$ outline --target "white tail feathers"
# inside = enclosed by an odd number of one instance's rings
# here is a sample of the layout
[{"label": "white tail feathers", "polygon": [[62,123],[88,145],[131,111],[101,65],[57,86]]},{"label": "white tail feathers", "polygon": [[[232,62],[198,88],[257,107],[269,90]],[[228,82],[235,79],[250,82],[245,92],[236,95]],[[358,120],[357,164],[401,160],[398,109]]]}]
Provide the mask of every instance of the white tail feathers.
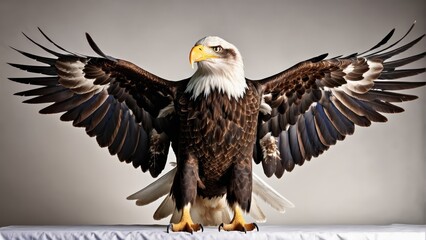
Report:
[{"label": "white tail feathers", "polygon": [[153,217],[155,220],[160,220],[168,216],[173,213],[174,213],[175,209],[175,204],[171,196],[172,195],[167,195],[163,201],[157,209],[154,214]]},{"label": "white tail feathers", "polygon": [[[165,198],[155,212],[153,217],[156,221],[172,215],[170,222],[175,223],[179,222],[181,214],[175,208],[175,203],[169,193],[171,188],[174,177],[176,173],[176,167],[143,189],[133,194],[126,199],[131,200],[136,200],[136,205],[141,206],[149,204],[164,196]],[[194,221],[202,224],[206,226],[213,225],[218,225],[222,223],[228,223],[231,221],[230,214],[230,210],[226,201],[226,194],[222,197],[207,199],[197,196],[196,200],[191,207],[191,215]],[[290,201],[285,198],[255,174],[253,172],[253,193],[249,215],[257,222],[266,222],[266,217],[262,210],[257,203],[254,196],[258,197],[280,213],[284,213],[287,208],[293,208],[294,206]]]},{"label": "white tail feathers", "polygon": [[292,203],[284,197],[259,177],[255,174],[253,172],[253,193],[276,210],[281,213],[285,212],[287,208],[294,208],[294,204]]},{"label": "white tail feathers", "polygon": [[175,167],[170,171],[157,180],[152,183],[143,189],[127,197],[127,200],[137,200],[137,205],[140,206],[146,205],[153,202],[163,196],[169,193],[172,185],[175,174],[176,174],[177,168]]},{"label": "white tail feathers", "polygon": [[266,222],[266,217],[262,210],[261,209],[257,204],[256,198],[252,196],[251,206],[250,209],[250,213],[249,211],[250,216],[258,222]]}]

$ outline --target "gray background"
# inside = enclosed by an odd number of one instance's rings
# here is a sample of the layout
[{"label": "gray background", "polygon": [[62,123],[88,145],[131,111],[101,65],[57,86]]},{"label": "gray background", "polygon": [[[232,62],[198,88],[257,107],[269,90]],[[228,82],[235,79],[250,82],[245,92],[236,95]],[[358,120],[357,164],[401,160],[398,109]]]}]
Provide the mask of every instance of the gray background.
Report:
[{"label": "gray background", "polygon": [[[245,61],[246,76],[253,79],[272,75],[302,60],[327,52],[332,56],[364,50],[374,45],[392,28],[397,27],[396,37],[402,36],[415,19],[418,23],[409,40],[425,33],[425,1],[370,1],[169,1],[38,1],[2,1],[0,3],[0,199],[0,225],[23,224],[138,224],[166,223],[168,221],[155,222],[151,217],[159,202],[147,207],[137,207],[125,197],[150,183],[152,177],[111,157],[106,149],[99,148],[95,140],[87,137],[83,129],[73,128],[70,123],[59,122],[59,115],[51,116],[40,115],[36,112],[43,107],[20,104],[23,98],[12,96],[15,92],[24,90],[29,87],[6,81],[7,77],[27,76],[27,74],[8,66],[5,62],[33,63],[7,47],[11,46],[36,53],[45,53],[21,36],[21,30],[37,40],[43,40],[36,27],[40,27],[61,45],[73,51],[89,54],[93,53],[85,41],[84,32],[90,32],[101,48],[110,55],[129,60],[158,75],[170,79],[180,79],[190,76],[193,72],[188,63],[188,54],[195,41],[206,35],[218,35],[233,43],[240,49]],[[401,104],[407,112],[390,116],[387,124],[374,124],[369,128],[357,128],[356,133],[333,147],[326,153],[279,179],[273,178],[266,180],[297,206],[282,215],[263,204],[270,224],[353,224],[426,223],[425,157],[426,87],[411,92],[422,97],[417,101]],[[425,51],[426,42],[422,41],[410,52],[414,54]],[[412,67],[425,67],[424,59]],[[412,79],[424,80],[424,75]],[[255,171],[262,174],[258,165]]]}]

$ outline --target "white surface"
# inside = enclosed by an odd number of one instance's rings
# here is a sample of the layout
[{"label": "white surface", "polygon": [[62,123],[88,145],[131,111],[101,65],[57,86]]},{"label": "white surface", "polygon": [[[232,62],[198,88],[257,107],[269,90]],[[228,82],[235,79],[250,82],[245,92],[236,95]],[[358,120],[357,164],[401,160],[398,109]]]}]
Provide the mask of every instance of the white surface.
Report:
[{"label": "white surface", "polygon": [[196,232],[192,235],[188,233],[165,233],[166,226],[160,225],[116,225],[114,226],[13,226],[0,228],[0,240],[33,239],[44,240],[65,239],[69,240],[78,239],[108,239],[112,240],[131,239],[218,239],[248,239],[259,240],[263,239],[282,240],[381,240],[424,240],[426,237],[426,225],[398,225],[376,226],[351,226],[347,225],[333,226],[286,226],[260,225],[260,231],[244,233],[238,232],[218,232],[217,228],[205,228],[204,232]]},{"label": "white surface", "polygon": [[[286,0],[152,1],[80,0],[76,1],[30,0],[0,0],[0,226],[30,224],[166,224],[168,220],[157,222],[151,218],[160,201],[146,207],[136,207],[134,202],[124,199],[130,194],[146,186],[153,181],[148,172],[144,174],[110,156],[107,150],[99,148],[95,139],[88,137],[83,130],[59,121],[59,115],[41,115],[37,112],[43,107],[20,103],[25,99],[12,94],[32,87],[7,81],[6,77],[21,77],[30,75],[5,64],[9,62],[31,64],[36,64],[8,47],[12,46],[25,51],[50,56],[23,37],[21,31],[51,47],[37,30],[38,25],[57,43],[69,50],[85,54],[94,54],[86,42],[83,32],[89,32],[102,50],[112,56],[129,60],[151,72],[168,79],[181,79],[189,76],[194,72],[188,61],[189,50],[197,40],[208,35],[218,35],[237,46],[243,56],[247,77],[254,79],[272,75],[305,59],[329,52],[331,57],[365,50],[374,45],[393,28],[397,29],[395,34],[397,38],[404,34],[414,20],[418,22],[408,40],[412,40],[426,32],[426,0],[321,0]],[[409,92],[421,96],[416,101],[400,104],[407,111],[396,115],[386,114],[390,122],[383,124],[374,124],[368,128],[357,128],[354,135],[348,137],[321,156],[295,168],[292,173],[285,173],[282,179],[265,179],[259,165],[255,170],[264,180],[297,206],[281,215],[268,206],[264,206],[269,224],[389,224],[393,223],[426,224],[426,87]],[[409,51],[412,55],[426,50],[426,38]],[[426,58],[409,67],[426,67]],[[425,80],[425,74],[406,81]]]}]

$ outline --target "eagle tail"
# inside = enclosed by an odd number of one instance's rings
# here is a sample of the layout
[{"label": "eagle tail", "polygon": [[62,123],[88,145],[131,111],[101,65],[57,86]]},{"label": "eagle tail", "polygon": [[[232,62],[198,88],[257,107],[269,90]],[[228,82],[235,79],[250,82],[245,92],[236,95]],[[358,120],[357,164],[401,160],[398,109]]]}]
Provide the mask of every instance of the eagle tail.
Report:
[{"label": "eagle tail", "polygon": [[143,206],[151,203],[155,201],[161,197],[169,193],[172,185],[175,174],[176,174],[177,168],[173,168],[173,169],[143,189],[127,197],[128,200],[137,200],[136,203],[139,206]]},{"label": "eagle tail", "polygon": [[256,197],[252,196],[252,198],[250,210],[249,215],[257,222],[261,222],[259,223],[266,222],[266,217],[262,210],[257,203]]},{"label": "eagle tail", "polygon": [[[167,195],[162,202],[155,212],[153,216],[154,219],[156,220],[160,220],[172,214],[173,214],[172,219],[175,219],[174,215],[177,215],[176,206],[175,208],[175,203],[172,198],[171,195]],[[180,220],[180,218],[176,218],[177,222],[176,223]],[[170,221],[174,223],[176,222],[174,221]]]},{"label": "eagle tail", "polygon": [[260,198],[266,203],[276,210],[281,213],[283,213],[289,208],[295,208],[294,204],[287,199],[279,193],[259,177],[255,174],[253,172],[253,193]]},{"label": "eagle tail", "polygon": [[[126,199],[131,200],[136,200],[136,204],[139,206],[147,205],[155,201],[164,196],[165,197],[153,215],[154,220],[160,220],[169,216],[172,215],[170,222],[174,223],[179,222],[181,213],[176,210],[174,201],[171,195],[169,194],[176,171],[176,168],[173,169],[143,189],[131,195]],[[259,205],[258,205],[256,200],[258,197],[280,213],[284,213],[287,208],[293,208],[294,206],[291,202],[281,195],[253,172],[253,193],[251,207],[249,214],[256,222],[266,222],[266,217]],[[206,226],[213,225],[218,225],[222,223],[228,223],[231,221],[229,208],[226,202],[226,196],[210,199],[204,199],[198,196],[191,209],[191,213],[193,220]]]}]

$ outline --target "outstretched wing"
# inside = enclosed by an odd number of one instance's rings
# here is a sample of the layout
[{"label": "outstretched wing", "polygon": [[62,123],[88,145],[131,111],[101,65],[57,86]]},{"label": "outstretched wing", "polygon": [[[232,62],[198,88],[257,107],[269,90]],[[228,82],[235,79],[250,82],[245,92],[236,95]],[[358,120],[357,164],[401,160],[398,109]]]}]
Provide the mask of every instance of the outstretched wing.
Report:
[{"label": "outstretched wing", "polygon": [[86,34],[89,44],[100,57],[92,57],[76,54],[66,50],[55,43],[40,30],[46,39],[65,53],[55,52],[34,41],[24,34],[32,42],[56,57],[50,58],[35,55],[15,49],[25,56],[45,64],[41,66],[14,64],[10,65],[26,71],[46,75],[41,77],[10,78],[10,80],[21,83],[42,86],[37,88],[17,93],[15,95],[26,96],[36,96],[23,102],[26,103],[54,103],[39,111],[43,114],[60,113],[64,112],[60,119],[64,121],[72,121],[75,127],[84,127],[89,136],[95,137],[101,147],[107,147],[112,155],[117,154],[119,160],[128,163],[132,163],[135,168],[140,167],[144,172],[149,170],[152,176],[156,177],[164,168],[170,144],[174,139],[176,134],[171,127],[175,118],[172,113],[162,117],[161,111],[172,106],[175,90],[180,82],[167,81],[144,70],[129,62],[111,57],[106,55],[99,49],[90,36]]},{"label": "outstretched wing", "polygon": [[423,73],[426,68],[414,69],[397,69],[425,57],[425,52],[413,56],[391,61],[386,61],[392,57],[407,50],[421,40],[424,35],[403,46],[392,48],[408,35],[414,25],[409,30],[401,39],[381,50],[376,50],[386,44],[393,34],[394,29],[381,41],[371,49],[361,54],[353,54],[346,57],[337,57],[325,60],[327,55],[322,55],[297,64],[287,70],[262,80],[256,81],[263,94],[263,100],[259,117],[258,130],[258,138],[253,155],[256,163],[262,162],[264,171],[267,176],[275,175],[280,178],[285,171],[292,171],[295,165],[302,165],[304,161],[318,156],[339,140],[343,140],[345,136],[353,134],[356,125],[361,126],[368,126],[373,122],[384,122],[388,120],[380,113],[394,113],[403,112],[402,108],[392,103],[414,100],[416,96],[392,91],[415,88],[425,85],[425,82],[411,82],[394,80]]}]

